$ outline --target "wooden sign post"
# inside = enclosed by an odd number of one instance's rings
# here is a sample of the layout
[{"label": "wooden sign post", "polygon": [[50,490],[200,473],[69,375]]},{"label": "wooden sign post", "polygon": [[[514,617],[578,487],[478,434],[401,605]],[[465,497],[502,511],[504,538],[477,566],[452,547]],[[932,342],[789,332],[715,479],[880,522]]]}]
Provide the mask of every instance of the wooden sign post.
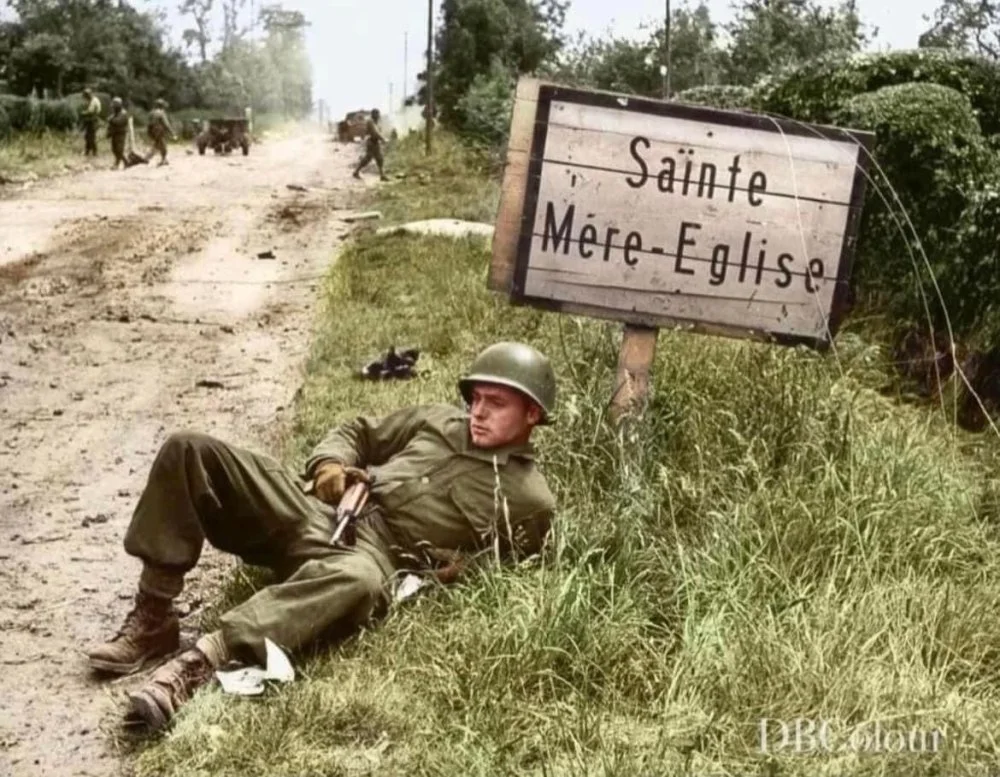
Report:
[{"label": "wooden sign post", "polygon": [[624,329],[613,405],[619,414],[647,395],[658,327],[681,327],[697,332],[827,349],[847,311],[847,292],[864,195],[868,156],[875,137],[869,133],[611,93],[574,89],[525,78],[519,82],[513,111],[504,184],[496,223],[488,288],[506,293],[514,304],[622,322]]},{"label": "wooden sign post", "polygon": [[611,407],[613,417],[619,418],[637,408],[641,409],[643,403],[647,398],[651,378],[650,374],[655,357],[655,347],[659,328],[624,324]]}]

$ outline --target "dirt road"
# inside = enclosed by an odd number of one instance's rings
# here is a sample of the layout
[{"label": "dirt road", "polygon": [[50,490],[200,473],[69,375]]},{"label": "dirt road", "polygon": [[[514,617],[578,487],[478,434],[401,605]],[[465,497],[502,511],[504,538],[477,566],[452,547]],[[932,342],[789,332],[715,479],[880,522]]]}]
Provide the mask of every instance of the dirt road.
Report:
[{"label": "dirt road", "polygon": [[[170,167],[91,172],[0,194],[0,634],[0,775],[118,775],[120,766],[101,727],[118,725],[114,702],[142,678],[97,683],[87,672],[82,650],[112,635],[130,605],[139,565],[122,552],[121,539],[157,448],[169,433],[186,427],[214,433],[236,443],[271,451],[297,388],[309,342],[318,285],[347,229],[342,219],[356,183],[349,180],[354,154],[305,129],[252,147],[250,156],[199,156],[173,149]],[[179,603],[196,612],[201,596],[197,571]],[[200,579],[217,576],[224,562],[209,551]]]}]

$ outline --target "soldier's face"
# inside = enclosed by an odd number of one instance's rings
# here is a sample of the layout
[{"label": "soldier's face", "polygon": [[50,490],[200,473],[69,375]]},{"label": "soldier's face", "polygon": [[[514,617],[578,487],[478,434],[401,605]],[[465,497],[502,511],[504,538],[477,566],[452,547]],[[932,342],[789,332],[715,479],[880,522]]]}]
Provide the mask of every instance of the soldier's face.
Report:
[{"label": "soldier's face", "polygon": [[541,417],[540,409],[519,392],[506,386],[491,384],[478,384],[472,389],[471,398],[469,428],[473,444],[482,448],[500,447],[516,442],[525,442],[530,436],[532,429],[539,421]]}]

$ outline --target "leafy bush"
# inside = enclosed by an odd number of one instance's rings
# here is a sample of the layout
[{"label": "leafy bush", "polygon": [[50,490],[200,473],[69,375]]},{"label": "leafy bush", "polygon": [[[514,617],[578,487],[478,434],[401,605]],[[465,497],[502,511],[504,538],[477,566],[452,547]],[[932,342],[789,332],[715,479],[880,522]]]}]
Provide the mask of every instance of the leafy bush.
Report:
[{"label": "leafy bush", "polygon": [[12,130],[16,132],[38,132],[43,128],[41,112],[38,107],[38,100],[16,96],[1,95],[0,104],[7,112]]},{"label": "leafy bush", "polygon": [[43,127],[49,130],[62,132],[74,130],[77,125],[78,112],[69,100],[40,101],[39,106],[41,114],[41,123]]},{"label": "leafy bush", "polygon": [[755,87],[755,98],[764,110],[805,121],[829,122],[851,97],[888,86],[914,82],[934,83],[955,89],[969,98],[984,134],[1000,133],[1000,65],[972,55],[937,49],[916,49],[882,53],[842,54],[820,57],[801,66],[766,79]]},{"label": "leafy bush", "polygon": [[488,72],[476,76],[468,90],[458,101],[456,114],[461,117],[461,131],[463,135],[473,140],[496,146],[502,145],[507,139],[515,89],[516,80],[509,70],[498,61],[494,60]]},{"label": "leafy bush", "polygon": [[675,94],[674,99],[679,102],[733,110],[753,110],[757,108],[755,92],[750,88],[736,85],[709,85],[693,87]]},{"label": "leafy bush", "polygon": [[958,245],[956,255],[958,259],[945,265],[937,280],[951,299],[949,311],[953,325],[957,322],[965,329],[971,330],[970,345],[986,349],[1000,342],[1000,173],[995,173],[980,188],[969,193],[969,201],[957,226]]},{"label": "leafy bush", "polygon": [[10,130],[15,132],[40,133],[46,130],[57,132],[71,131],[76,128],[83,101],[78,98],[68,98],[57,100],[41,100],[33,98],[9,95],[0,95],[0,106],[6,113]]},{"label": "leafy bush", "polygon": [[[850,98],[833,117],[836,123],[876,132],[875,157],[892,187],[888,187],[873,163],[861,228],[860,257],[851,281],[868,306],[888,305],[890,313],[925,321],[926,315],[920,287],[927,293],[935,326],[944,325],[943,311],[935,297],[923,259],[916,252],[915,230],[940,287],[952,325],[967,330],[977,320],[977,314],[1000,290],[1000,279],[995,272],[990,280],[980,274],[982,242],[973,231],[963,239],[960,224],[969,229],[993,209],[991,202],[973,200],[997,160],[982,136],[969,98],[951,88],[935,84],[912,83],[886,87]],[[901,203],[913,225],[911,230],[900,212]],[[895,202],[892,189],[898,194],[900,203]]]},{"label": "leafy bush", "polygon": [[0,105],[0,139],[6,139],[10,137],[12,130],[10,119],[7,112],[1,103]]}]

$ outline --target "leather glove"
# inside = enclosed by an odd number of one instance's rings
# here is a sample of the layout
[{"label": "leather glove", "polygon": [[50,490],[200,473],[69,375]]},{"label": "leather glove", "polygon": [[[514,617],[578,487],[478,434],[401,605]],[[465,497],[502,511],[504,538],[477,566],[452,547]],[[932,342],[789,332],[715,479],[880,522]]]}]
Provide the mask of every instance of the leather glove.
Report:
[{"label": "leather glove", "polygon": [[334,505],[338,504],[349,484],[360,480],[369,483],[370,479],[367,473],[362,469],[354,467],[347,467],[337,462],[324,462],[316,470],[314,490],[317,497],[322,501],[328,504]]}]

